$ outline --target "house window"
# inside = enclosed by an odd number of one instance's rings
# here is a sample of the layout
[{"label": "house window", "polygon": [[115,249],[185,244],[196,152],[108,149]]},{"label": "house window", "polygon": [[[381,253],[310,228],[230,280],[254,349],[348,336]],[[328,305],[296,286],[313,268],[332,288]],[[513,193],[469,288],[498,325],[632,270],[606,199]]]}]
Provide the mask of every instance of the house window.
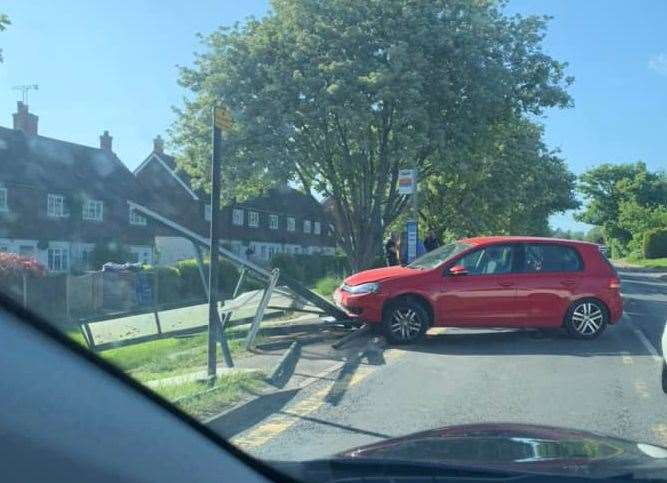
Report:
[{"label": "house window", "polygon": [[232,222],[234,225],[241,226],[244,224],[244,211],[241,209],[233,209],[232,218]]},{"label": "house window", "polygon": [[129,216],[129,218],[130,224],[134,225],[138,225],[145,226],[147,223],[147,218],[142,215],[138,213],[134,209],[130,209]]},{"label": "house window", "polygon": [[311,233],[311,221],[309,220],[304,220],[303,225],[303,232],[306,233]]},{"label": "house window", "polygon": [[292,232],[296,231],[295,230],[296,223],[295,222],[295,218],[293,217],[288,217],[287,220],[287,231]]},{"label": "house window", "polygon": [[47,216],[52,217],[65,217],[69,215],[65,205],[65,200],[63,195],[48,194],[47,199]]},{"label": "house window", "polygon": [[320,235],[321,233],[321,226],[320,222],[314,222],[313,227],[313,233],[316,235]]},{"label": "house window", "polygon": [[259,212],[249,211],[249,215],[248,224],[249,227],[258,227],[259,225]]},{"label": "house window", "polygon": [[56,272],[62,272],[68,270],[68,248],[48,248],[48,267],[49,271]]},{"label": "house window", "polygon": [[212,218],[212,208],[210,204],[206,204],[205,207],[204,213],[204,217],[206,221],[210,222]]},{"label": "house window", "polygon": [[270,229],[277,230],[278,228],[279,223],[279,219],[278,215],[269,215],[269,225]]},{"label": "house window", "polygon": [[83,220],[96,221],[103,221],[103,202],[98,200],[84,199],[82,214]]},{"label": "house window", "polygon": [[8,209],[7,196],[7,189],[5,188],[0,188],[0,211],[7,211]]}]

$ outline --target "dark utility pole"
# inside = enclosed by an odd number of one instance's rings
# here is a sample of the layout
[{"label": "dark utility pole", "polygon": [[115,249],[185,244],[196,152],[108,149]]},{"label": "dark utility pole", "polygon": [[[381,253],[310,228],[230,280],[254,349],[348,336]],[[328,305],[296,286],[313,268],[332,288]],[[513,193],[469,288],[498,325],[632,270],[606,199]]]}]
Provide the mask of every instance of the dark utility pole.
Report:
[{"label": "dark utility pole", "polygon": [[222,126],[217,122],[219,117],[218,108],[213,108],[212,115],[212,141],[213,147],[211,165],[211,213],[210,236],[210,255],[208,292],[209,298],[208,350],[208,377],[210,381],[214,381],[216,377],[217,365],[216,337],[217,333],[219,316],[217,307],[218,293],[219,266],[218,262],[219,252],[219,231],[220,183],[220,150],[222,139]]}]

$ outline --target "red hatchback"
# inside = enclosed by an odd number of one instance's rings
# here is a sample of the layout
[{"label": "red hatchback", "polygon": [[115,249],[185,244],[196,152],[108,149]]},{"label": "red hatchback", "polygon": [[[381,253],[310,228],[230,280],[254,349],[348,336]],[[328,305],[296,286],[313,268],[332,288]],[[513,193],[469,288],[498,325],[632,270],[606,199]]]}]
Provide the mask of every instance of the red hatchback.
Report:
[{"label": "red hatchback", "polygon": [[337,304],[350,315],[372,324],[380,324],[389,340],[395,343],[415,341],[431,326],[470,327],[539,328],[565,327],[571,335],[580,338],[593,338],[601,334],[607,324],[617,322],[623,313],[619,279],[614,269],[595,244],[577,241],[545,238],[504,236],[471,238],[448,244],[426,254],[405,267],[396,266],[364,271],[348,277],[334,295]]}]

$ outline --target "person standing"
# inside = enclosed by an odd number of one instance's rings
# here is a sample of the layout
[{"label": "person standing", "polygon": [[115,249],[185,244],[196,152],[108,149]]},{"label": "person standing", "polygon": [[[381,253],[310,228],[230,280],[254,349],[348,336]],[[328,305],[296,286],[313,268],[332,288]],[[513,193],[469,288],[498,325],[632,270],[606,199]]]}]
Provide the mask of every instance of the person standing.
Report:
[{"label": "person standing", "polygon": [[394,266],[399,264],[399,250],[398,241],[396,233],[392,232],[387,240],[384,245],[386,261],[388,266]]},{"label": "person standing", "polygon": [[440,246],[440,242],[435,233],[433,229],[429,230],[425,239],[424,240],[424,246],[427,252],[429,252],[439,247]]}]

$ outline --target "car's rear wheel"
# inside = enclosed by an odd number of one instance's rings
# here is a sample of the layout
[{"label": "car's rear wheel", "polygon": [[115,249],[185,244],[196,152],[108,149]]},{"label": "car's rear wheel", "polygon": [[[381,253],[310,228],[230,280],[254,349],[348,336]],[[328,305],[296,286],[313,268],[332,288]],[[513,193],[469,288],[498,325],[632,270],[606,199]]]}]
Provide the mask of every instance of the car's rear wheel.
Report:
[{"label": "car's rear wheel", "polygon": [[585,299],[576,302],[571,306],[566,316],[565,322],[565,326],[569,334],[574,337],[582,339],[591,339],[599,336],[605,329],[608,323],[609,316],[606,308],[600,301],[593,299]]},{"label": "car's rear wheel", "polygon": [[383,325],[383,330],[386,337],[390,343],[397,344],[402,344],[416,341],[423,337],[429,326],[429,316],[422,304],[410,298],[403,298],[393,302],[384,310]]}]

